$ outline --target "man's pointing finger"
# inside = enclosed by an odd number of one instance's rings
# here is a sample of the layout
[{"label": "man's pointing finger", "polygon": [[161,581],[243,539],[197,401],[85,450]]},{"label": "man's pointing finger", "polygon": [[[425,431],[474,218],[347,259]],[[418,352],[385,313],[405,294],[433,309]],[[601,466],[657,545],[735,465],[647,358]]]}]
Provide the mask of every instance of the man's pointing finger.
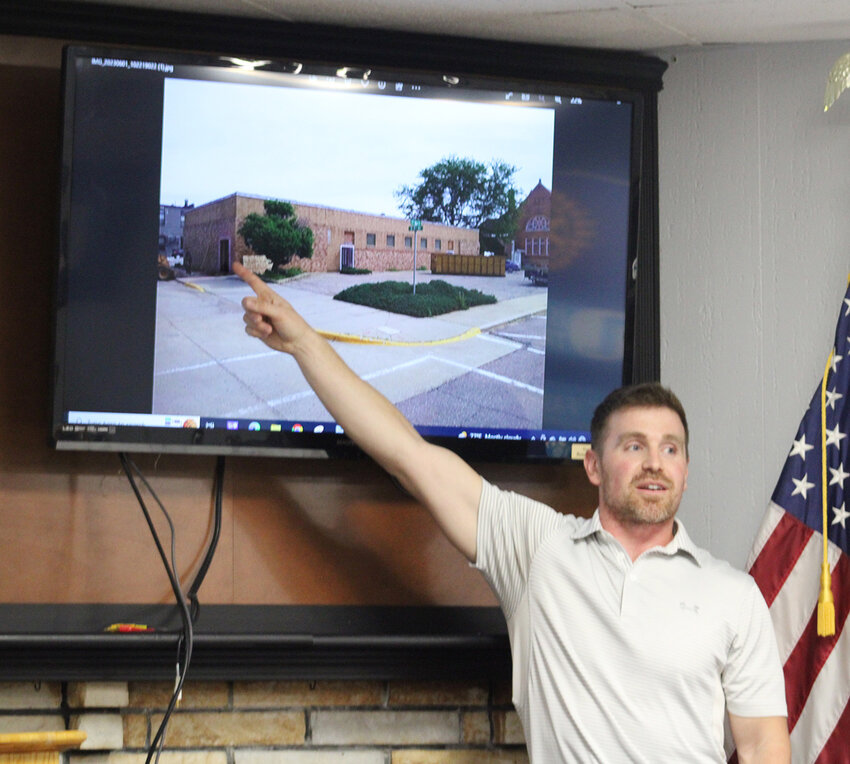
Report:
[{"label": "man's pointing finger", "polygon": [[232,266],[233,272],[249,286],[259,297],[272,298],[276,293],[258,276],[238,262],[234,262]]}]

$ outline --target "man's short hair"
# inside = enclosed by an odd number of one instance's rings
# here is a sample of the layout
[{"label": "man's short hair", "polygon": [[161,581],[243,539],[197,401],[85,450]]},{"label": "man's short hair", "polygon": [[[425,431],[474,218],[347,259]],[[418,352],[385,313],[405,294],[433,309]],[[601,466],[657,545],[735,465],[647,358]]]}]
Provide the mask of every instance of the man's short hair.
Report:
[{"label": "man's short hair", "polygon": [[622,409],[638,407],[652,407],[667,408],[675,412],[681,420],[685,434],[685,455],[688,453],[689,432],[685,410],[677,396],[670,390],[657,382],[646,382],[622,387],[614,390],[596,407],[591,422],[591,435],[592,447],[597,451],[601,451],[606,428],[611,415]]}]

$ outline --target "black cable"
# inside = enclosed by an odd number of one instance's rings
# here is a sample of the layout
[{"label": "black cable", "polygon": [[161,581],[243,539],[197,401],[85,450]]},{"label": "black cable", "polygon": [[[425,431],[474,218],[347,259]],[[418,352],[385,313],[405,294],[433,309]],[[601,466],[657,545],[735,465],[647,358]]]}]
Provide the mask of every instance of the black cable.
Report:
[{"label": "black cable", "polygon": [[[191,659],[193,646],[193,625],[188,603],[185,597],[176,574],[176,566],[173,567],[174,557],[174,528],[170,517],[162,504],[135,463],[122,452],[119,456],[124,471],[140,505],[169,578],[170,583],[179,607],[184,630],[178,642],[177,675],[174,691],[161,723],[154,738],[151,742],[145,764],[149,764],[155,751],[157,762],[164,745],[165,735],[168,723],[180,696]],[[142,495],[133,476],[134,471],[154,498],[165,516],[171,530],[172,540],[172,565],[168,560]],[[181,651],[182,653],[182,671],[181,667]]]},{"label": "black cable", "polygon": [[214,483],[214,524],[211,538],[203,560],[193,581],[189,588],[187,597],[190,603],[192,620],[196,624],[200,609],[197,593],[205,577],[214,555],[219,539],[222,521],[222,501],[225,460],[224,456],[218,456],[216,464]]},{"label": "black cable", "polygon": [[[197,594],[212,561],[219,539],[222,521],[222,499],[225,462],[223,456],[217,459],[214,483],[214,525],[210,541],[199,569],[188,591],[188,596],[184,595],[176,571],[175,543],[176,537],[174,526],[169,514],[137,465],[124,454],[120,454],[122,465],[143,512],[163,562],[180,609],[184,629],[178,640],[177,657],[177,674],[174,691],[162,721],[150,745],[146,763],[150,762],[154,752],[158,762],[163,747],[168,723],[179,699],[191,659],[193,644],[193,624],[198,616],[200,607]],[[171,534],[171,562],[170,566],[140,491],[136,484],[133,473],[137,475],[139,479],[158,505],[168,523]]]}]

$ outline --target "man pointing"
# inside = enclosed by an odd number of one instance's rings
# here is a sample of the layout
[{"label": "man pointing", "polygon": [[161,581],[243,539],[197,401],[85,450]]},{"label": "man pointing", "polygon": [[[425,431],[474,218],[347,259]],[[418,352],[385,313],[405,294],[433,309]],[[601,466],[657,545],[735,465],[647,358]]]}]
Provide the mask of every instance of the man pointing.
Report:
[{"label": "man pointing", "polygon": [[740,762],[790,762],[783,676],[767,607],[752,578],[696,547],[676,517],[688,476],[688,433],[686,415],[674,393],[654,383],[615,390],[597,407],[591,426],[592,444],[583,462],[590,482],[598,487],[599,507],[590,519],[562,514],[540,503],[491,485],[453,452],[428,443],[384,396],[358,377],[290,305],[258,277],[236,263],[233,270],[255,293],[243,299],[245,331],[274,349],[290,354],[323,404],[351,438],[429,510],[450,541],[479,569],[495,592],[507,621],[513,660],[513,700],[523,724],[530,757],[535,762],[643,762],[647,764],[724,761],[724,718],[728,718]]}]

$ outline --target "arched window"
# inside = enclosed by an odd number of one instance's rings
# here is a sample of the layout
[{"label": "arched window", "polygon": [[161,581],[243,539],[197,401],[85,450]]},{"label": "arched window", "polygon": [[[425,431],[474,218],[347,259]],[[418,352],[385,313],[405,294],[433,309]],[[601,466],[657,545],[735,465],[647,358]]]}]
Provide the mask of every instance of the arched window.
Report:
[{"label": "arched window", "polygon": [[549,219],[543,215],[536,215],[529,219],[526,225],[526,231],[549,231]]}]

